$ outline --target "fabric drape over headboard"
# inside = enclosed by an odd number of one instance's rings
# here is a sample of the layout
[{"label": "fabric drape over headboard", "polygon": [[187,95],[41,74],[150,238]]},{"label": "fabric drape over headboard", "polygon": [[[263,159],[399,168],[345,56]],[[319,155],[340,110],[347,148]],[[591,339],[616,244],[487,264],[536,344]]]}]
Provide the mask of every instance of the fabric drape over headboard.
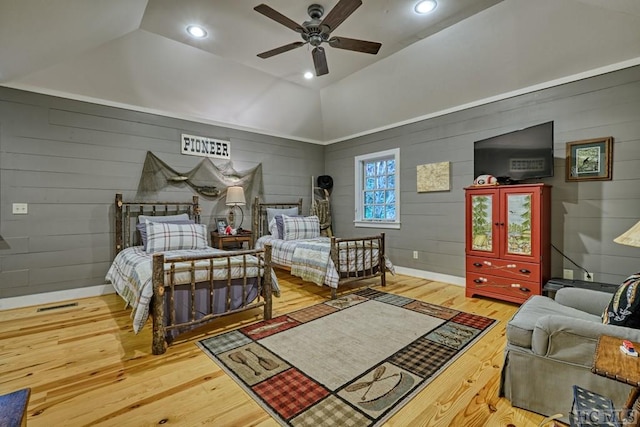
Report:
[{"label": "fabric drape over headboard", "polygon": [[209,198],[224,197],[228,186],[242,186],[247,196],[247,200],[251,200],[262,192],[262,164],[257,165],[253,168],[243,171],[236,171],[231,161],[216,165],[210,158],[205,158],[194,168],[187,172],[181,173],[172,168],[151,152],[147,152],[136,196],[137,200],[144,200],[155,199],[158,192],[171,186],[186,184],[202,196]]}]

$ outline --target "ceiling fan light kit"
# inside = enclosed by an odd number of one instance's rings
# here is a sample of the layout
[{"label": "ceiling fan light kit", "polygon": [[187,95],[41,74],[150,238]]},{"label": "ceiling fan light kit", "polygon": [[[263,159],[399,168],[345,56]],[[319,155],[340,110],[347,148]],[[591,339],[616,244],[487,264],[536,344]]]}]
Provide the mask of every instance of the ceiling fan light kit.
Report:
[{"label": "ceiling fan light kit", "polygon": [[300,34],[304,42],[295,42],[258,54],[258,57],[265,59],[308,44],[314,47],[312,54],[315,69],[317,77],[329,73],[325,50],[321,45],[326,42],[330,47],[376,55],[381,47],[381,43],[341,37],[330,37],[331,33],[358,8],[362,5],[362,0],[340,0],[329,12],[325,18],[321,19],[324,14],[324,8],[318,4],[313,4],[308,7],[307,12],[312,20],[300,24],[281,14],[265,4],[261,4],[255,7],[254,10]]}]

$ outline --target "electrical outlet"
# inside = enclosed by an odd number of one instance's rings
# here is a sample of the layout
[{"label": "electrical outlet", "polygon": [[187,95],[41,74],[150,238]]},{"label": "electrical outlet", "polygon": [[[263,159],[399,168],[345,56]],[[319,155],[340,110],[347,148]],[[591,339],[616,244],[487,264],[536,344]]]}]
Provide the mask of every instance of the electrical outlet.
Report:
[{"label": "electrical outlet", "polygon": [[563,277],[564,279],[573,280],[574,276],[574,273],[572,269],[563,269]]},{"label": "electrical outlet", "polygon": [[413,251],[413,259],[418,259],[418,251]]},{"label": "electrical outlet", "polygon": [[24,215],[28,214],[28,204],[26,203],[13,203],[12,208],[12,213],[16,215]]},{"label": "electrical outlet", "polygon": [[583,280],[593,282],[593,273],[584,271],[586,272],[583,273]]}]

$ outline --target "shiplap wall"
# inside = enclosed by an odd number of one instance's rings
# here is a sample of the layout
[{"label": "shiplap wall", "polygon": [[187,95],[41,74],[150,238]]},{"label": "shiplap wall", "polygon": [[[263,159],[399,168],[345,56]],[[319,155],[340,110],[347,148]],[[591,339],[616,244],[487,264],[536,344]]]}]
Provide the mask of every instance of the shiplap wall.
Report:
[{"label": "shiplap wall", "polygon": [[[555,177],[543,180],[552,185],[552,243],[577,263],[593,272],[597,281],[616,283],[640,269],[640,249],[616,244],[611,241],[640,218],[640,66],[624,70],[469,109],[324,147],[290,140],[9,89],[0,87],[0,233],[12,248],[0,251],[0,298],[101,285],[113,255],[113,200],[115,192],[123,192],[127,198],[135,195],[146,152],[151,151],[179,171],[192,169],[202,159],[180,155],[178,142],[181,132],[231,140],[233,166],[240,171],[262,163],[265,200],[276,201],[305,198],[305,212],[309,205],[309,177],[329,173],[334,179],[332,198],[334,231],[341,236],[370,234],[379,230],[353,228],[354,196],[353,156],[398,147],[401,151],[401,230],[386,230],[388,253],[397,266],[460,278],[464,277],[464,188],[473,182],[473,141],[551,120],[555,122]],[[603,136],[614,136],[613,181],[565,183],[565,142]],[[416,193],[416,165],[451,161],[451,191],[431,193]],[[553,250],[552,273],[560,277],[563,268],[573,269],[576,277],[581,276],[580,270]],[[226,210],[222,203],[201,197],[205,221]],[[161,195],[166,200],[181,200],[194,194],[186,187],[178,187]],[[11,214],[11,203],[29,203],[29,215],[21,216]],[[413,250],[419,251],[419,260],[412,259]]]},{"label": "shiplap wall", "polygon": [[[423,271],[464,278],[464,188],[473,183],[473,142],[551,120],[555,122],[555,177],[541,180],[552,185],[552,244],[570,258],[594,274],[595,281],[618,283],[630,274],[640,271],[640,249],[616,244],[612,240],[640,219],[640,67],[634,67],[422,121],[331,145],[325,150],[326,172],[334,178],[332,198],[334,217],[334,231],[339,235],[367,235],[379,230],[354,228],[354,156],[400,147],[401,207],[401,230],[386,230],[388,254],[396,265]],[[613,152],[613,180],[594,182],[565,182],[566,142],[593,138],[612,135],[615,141]],[[451,191],[430,193],[416,193],[416,168],[419,164],[451,161]],[[552,250],[552,272],[554,276],[562,276],[563,268],[574,269],[574,278],[583,278],[580,269]],[[419,259],[413,260],[412,251],[418,251]]]},{"label": "shiplap wall", "polygon": [[[268,201],[293,200],[304,197],[304,209],[308,211],[310,203],[310,175],[322,175],[324,168],[323,146],[154,115],[42,95],[0,87],[0,233],[10,246],[9,250],[0,250],[0,298],[20,296],[101,285],[114,254],[113,234],[114,230],[113,203],[116,192],[122,192],[129,201],[135,196],[147,151],[151,151],[176,170],[187,172],[204,158],[180,155],[180,133],[231,140],[232,165],[240,172],[262,163],[264,199]],[[223,200],[201,197],[203,223],[213,223],[213,217],[228,212]],[[190,200],[195,193],[184,183],[158,194],[158,199],[167,201]],[[12,215],[12,203],[28,203],[28,215]],[[246,206],[243,226],[250,228],[250,206]]]}]

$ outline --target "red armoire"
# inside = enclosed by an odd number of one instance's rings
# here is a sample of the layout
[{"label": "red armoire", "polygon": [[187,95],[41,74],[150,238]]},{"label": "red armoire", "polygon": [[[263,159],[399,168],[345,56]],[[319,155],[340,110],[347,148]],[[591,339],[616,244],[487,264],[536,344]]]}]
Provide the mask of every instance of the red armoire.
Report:
[{"label": "red armoire", "polygon": [[551,187],[544,184],[524,184],[520,185],[486,186],[466,187],[466,297],[480,295],[518,303],[522,303],[532,295],[540,295],[544,284],[550,277],[550,219]]}]

